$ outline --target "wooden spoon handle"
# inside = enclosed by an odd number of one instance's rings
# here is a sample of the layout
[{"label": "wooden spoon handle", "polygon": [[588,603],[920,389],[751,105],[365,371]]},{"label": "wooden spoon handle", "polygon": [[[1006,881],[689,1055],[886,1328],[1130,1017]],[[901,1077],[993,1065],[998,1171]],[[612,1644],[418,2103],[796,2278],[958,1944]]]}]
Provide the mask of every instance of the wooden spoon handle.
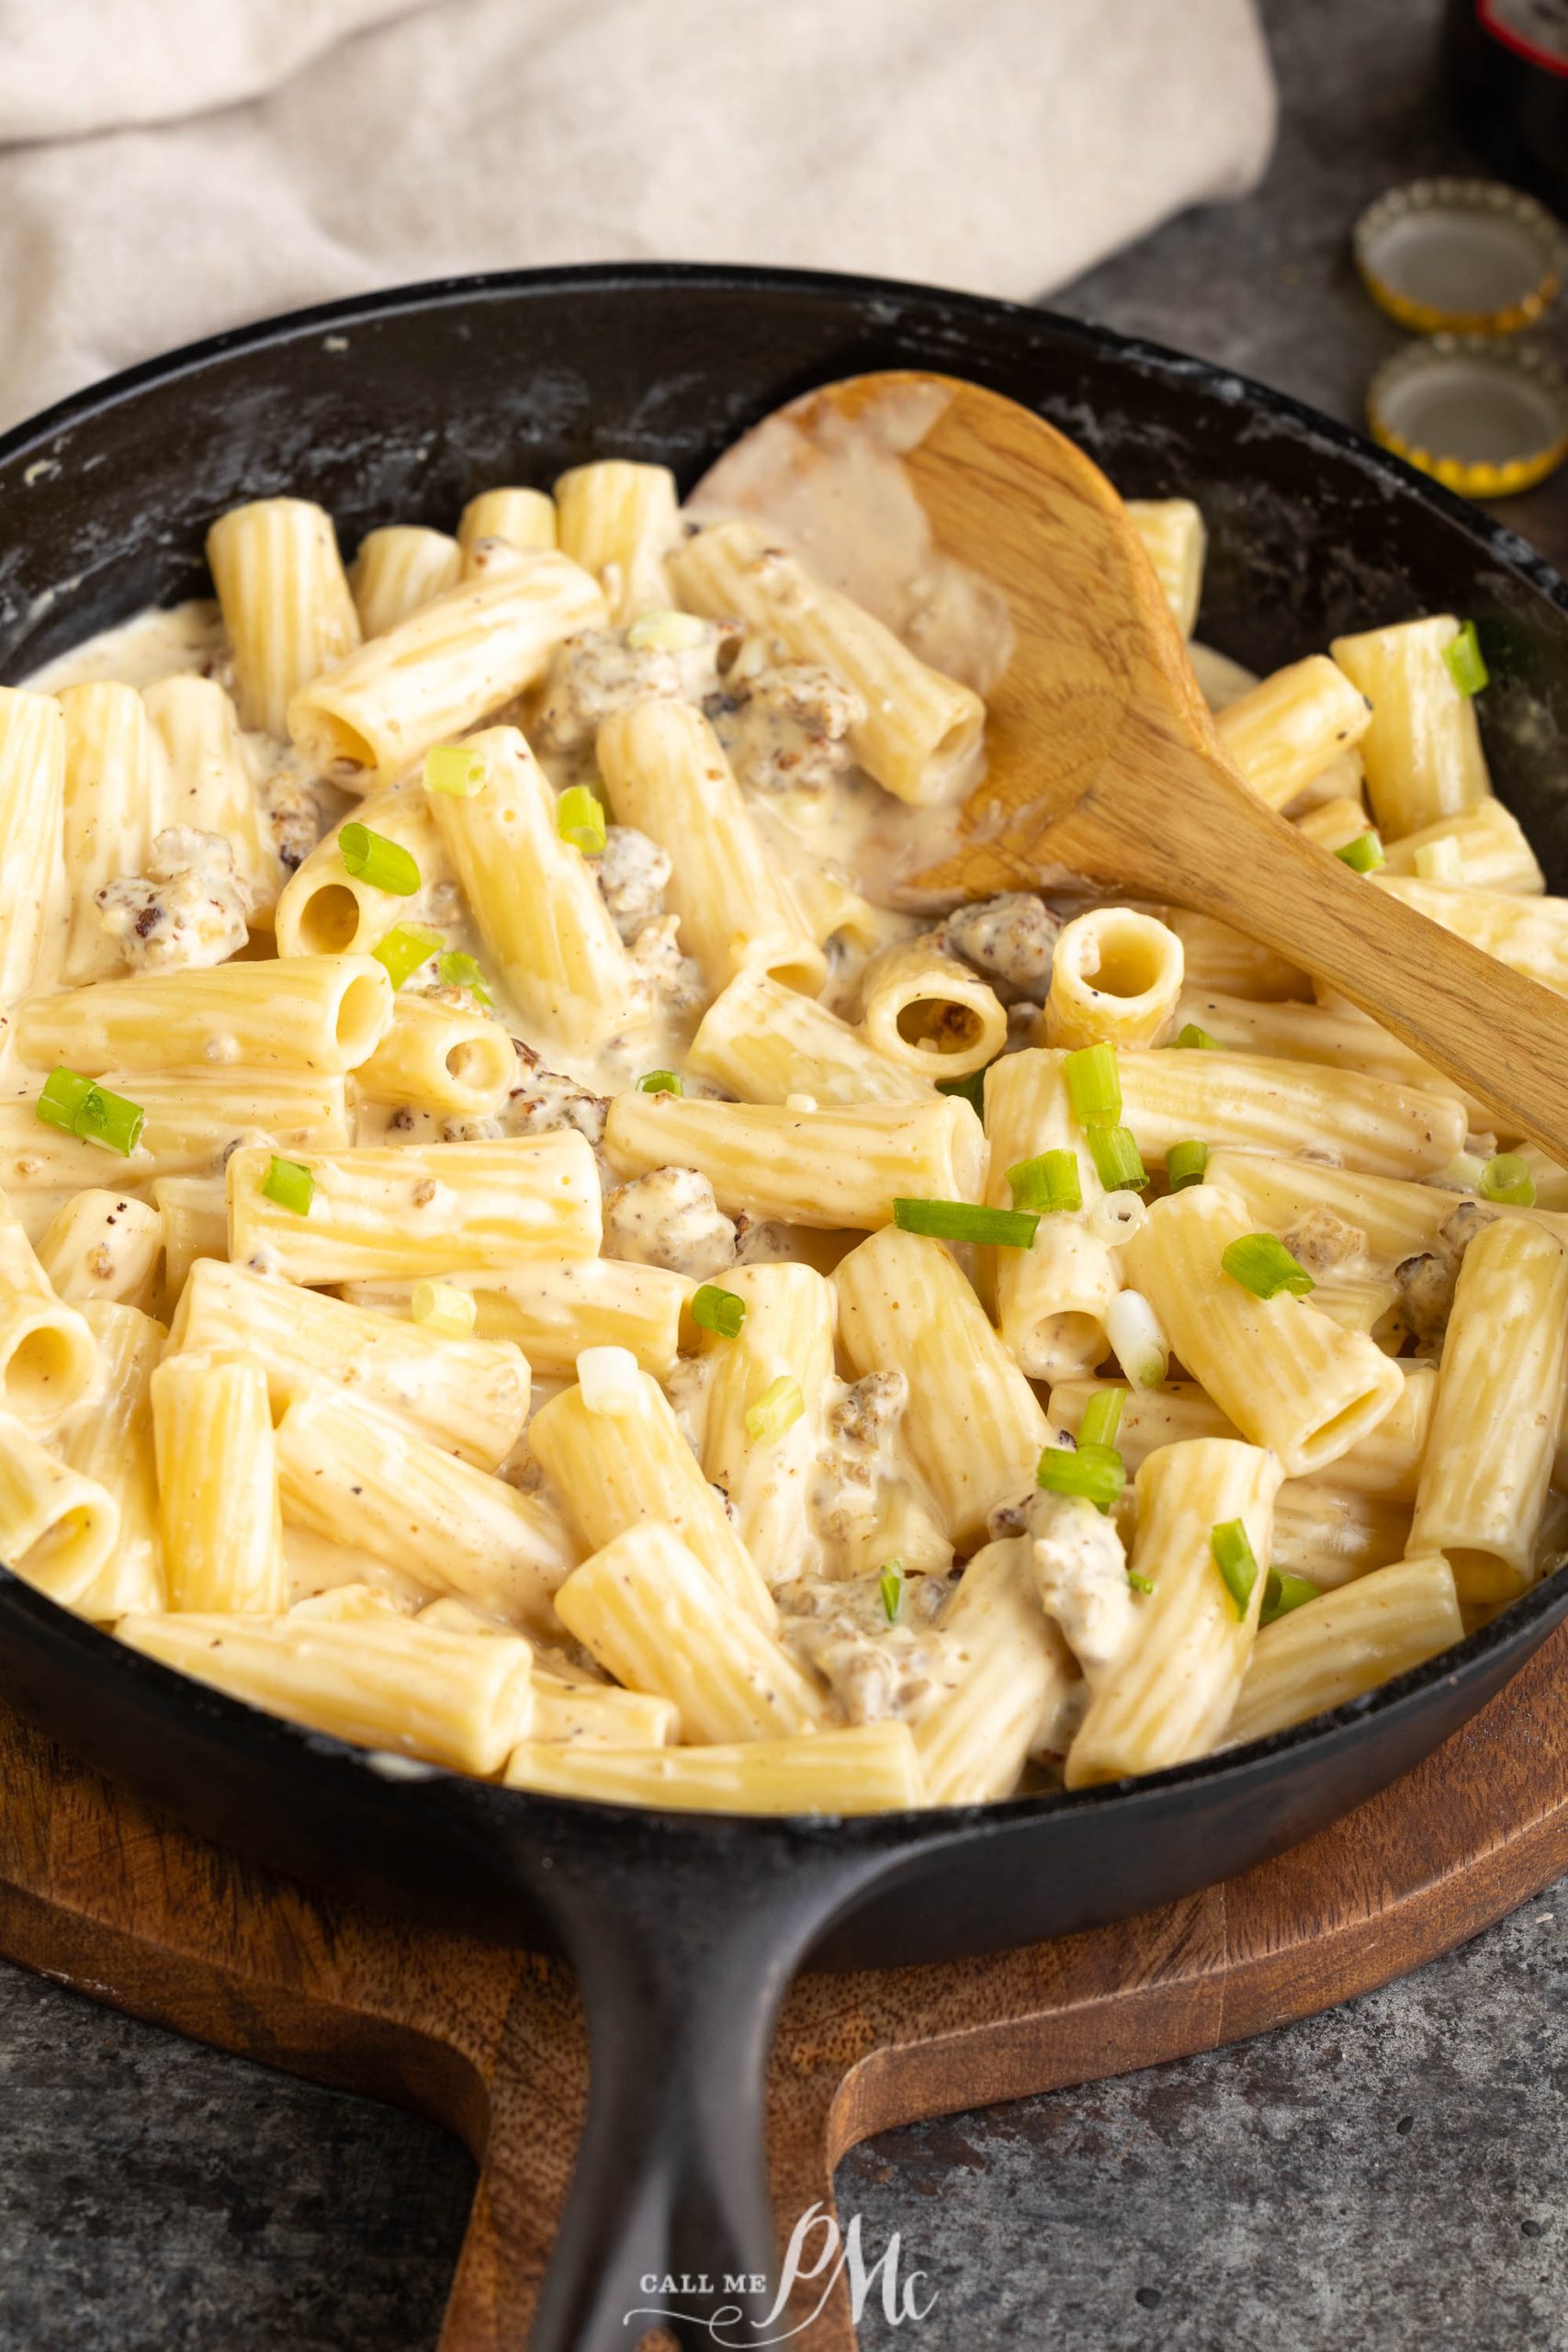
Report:
[{"label": "wooden spoon handle", "polygon": [[[1194,756],[1179,778],[1117,778],[1114,831],[1123,835],[1129,875],[1179,903],[1219,918],[1326,981],[1496,1112],[1505,1136],[1528,1137],[1568,1165],[1568,1002],[1372,886],[1267,807],[1222,767]],[[1107,843],[1113,829],[1097,805],[1090,820]]]}]

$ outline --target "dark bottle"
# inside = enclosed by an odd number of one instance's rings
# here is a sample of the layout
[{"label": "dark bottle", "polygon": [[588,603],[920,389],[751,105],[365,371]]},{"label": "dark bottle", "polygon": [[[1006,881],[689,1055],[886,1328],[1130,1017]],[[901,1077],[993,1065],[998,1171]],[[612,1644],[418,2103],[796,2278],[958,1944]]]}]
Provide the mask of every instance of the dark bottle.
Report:
[{"label": "dark bottle", "polygon": [[1568,214],[1568,0],[1447,0],[1446,67],[1459,128],[1501,177],[1537,195],[1561,214]]}]

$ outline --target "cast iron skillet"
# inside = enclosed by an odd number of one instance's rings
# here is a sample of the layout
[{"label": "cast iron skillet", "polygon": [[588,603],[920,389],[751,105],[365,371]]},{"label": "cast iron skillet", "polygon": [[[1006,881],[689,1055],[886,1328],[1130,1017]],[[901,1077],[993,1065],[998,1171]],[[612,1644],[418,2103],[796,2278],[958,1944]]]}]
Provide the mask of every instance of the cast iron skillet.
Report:
[{"label": "cast iron skillet", "polygon": [[[740,431],[796,390],[863,369],[924,366],[974,378],[1036,408],[1085,444],[1127,495],[1191,494],[1212,532],[1201,634],[1260,671],[1324,644],[1335,632],[1445,607],[1476,617],[1495,682],[1482,707],[1495,775],[1561,885],[1568,880],[1568,808],[1555,794],[1568,728],[1568,588],[1511,536],[1331,422],[1208,366],[1033,311],[895,284],[792,273],[663,267],[560,270],[441,283],[321,309],[190,348],[71,401],[0,441],[0,674],[8,679],[140,606],[203,591],[203,530],[231,503],[285,491],[320,499],[346,543],[391,518],[448,526],[471,492],[610,454],[669,462],[688,483]],[[627,2342],[644,2273],[767,2273],[773,2257],[762,2163],[761,2075],[777,2005],[795,1968],[897,1964],[976,1953],[1084,1928],[1164,1903],[1274,1854],[1367,1798],[1438,1745],[1495,1690],[1568,1611],[1568,1577],[1553,1578],[1442,1660],[1307,1727],[1141,1781],[977,1809],[840,1822],[704,1818],[545,1800],[384,1761],[267,1718],[127,1651],[0,1570],[0,1688],[100,1769],[197,1829],[338,1891],[510,1942],[564,1950],[579,1971],[592,2030],[592,2104],[534,2338],[536,2352],[606,2352]]]}]

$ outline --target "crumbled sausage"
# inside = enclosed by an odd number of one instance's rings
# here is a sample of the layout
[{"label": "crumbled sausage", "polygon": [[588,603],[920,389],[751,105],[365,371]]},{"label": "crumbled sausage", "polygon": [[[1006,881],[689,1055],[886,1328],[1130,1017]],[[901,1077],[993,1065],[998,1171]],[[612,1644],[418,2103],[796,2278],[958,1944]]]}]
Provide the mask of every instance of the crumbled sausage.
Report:
[{"label": "crumbled sausage", "polygon": [[1043,1490],[1034,1497],[1031,1512],[1033,1574],[1045,1613],[1055,1622],[1091,1687],[1107,1674],[1125,1647],[1135,1625],[1135,1601],[1127,1579],[1125,1550],[1113,1521],[1083,1497],[1062,1497]]},{"label": "crumbled sausage", "polygon": [[664,894],[671,876],[672,862],[668,851],[631,826],[610,825],[606,830],[605,845],[597,861],[598,886],[622,940],[629,945],[636,942],[646,926],[663,912]]},{"label": "crumbled sausage", "polygon": [[1005,1001],[1021,999],[1043,1002],[1049,985],[1055,943],[1063,924],[1038,897],[1026,893],[1008,893],[953,910],[943,922],[939,935],[942,944],[988,979]]},{"label": "crumbled sausage", "polygon": [[220,963],[247,943],[247,918],[254,904],[252,891],[236,868],[232,847],[221,835],[175,826],[160,831],[154,839],[147,876],[125,876],[99,889],[96,896],[103,924],[132,971],[153,971],[208,967]]},{"label": "crumbled sausage", "polygon": [[609,1193],[604,1203],[604,1254],[620,1260],[661,1266],[700,1281],[735,1263],[737,1226],[718,1210],[709,1179],[694,1169],[666,1165],[625,1182]]},{"label": "crumbled sausage", "polygon": [[628,645],[626,629],[583,632],[562,642],[553,657],[533,729],[543,744],[562,752],[590,747],[601,723],[615,712],[649,699],[685,700],[699,705],[717,690],[719,661],[733,644],[738,632],[732,623],[692,621],[690,644],[674,650],[656,645]]},{"label": "crumbled sausage", "polygon": [[785,1649],[826,1684],[838,1716],[848,1724],[891,1719],[917,1720],[953,1680],[956,1671],[947,1655],[951,1645],[935,1626],[951,1589],[945,1575],[903,1575],[893,1591],[897,1612],[890,1619],[880,1572],[840,1581],[804,1577],[780,1585],[774,1593],[780,1609],[779,1638]]},{"label": "crumbled sausage", "polygon": [[1282,1244],[1316,1282],[1347,1273],[1361,1259],[1367,1242],[1363,1229],[1322,1205],[1310,1207],[1297,1223],[1281,1237]]},{"label": "crumbled sausage", "polygon": [[760,640],[750,640],[727,674],[724,689],[705,706],[739,781],[750,791],[824,796],[852,763],[848,733],[866,716],[863,699],[829,669],[807,662],[761,666]]}]

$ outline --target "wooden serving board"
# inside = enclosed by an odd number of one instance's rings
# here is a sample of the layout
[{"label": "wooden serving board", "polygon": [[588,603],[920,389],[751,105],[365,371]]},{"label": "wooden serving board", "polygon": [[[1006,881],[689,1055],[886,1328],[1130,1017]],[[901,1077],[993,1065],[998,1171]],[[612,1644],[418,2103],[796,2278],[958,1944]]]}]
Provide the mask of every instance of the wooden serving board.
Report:
[{"label": "wooden serving board", "polygon": [[[1211,2048],[1325,2008],[1397,1976],[1471,1936],[1568,1869],[1567,1626],[1468,1727],[1398,1785],[1295,1851],[1208,1893],[1114,1927],[965,1964],[800,1979],[788,1998],[774,2045],[769,2150],[781,2241],[814,2201],[831,2210],[833,2170],[842,2152],[871,2132],[919,2118],[1044,2091]],[[564,1965],[393,1921],[310,1891],[185,1834],[76,1764],[14,1714],[0,1713],[0,1950],[15,1960],[128,2012],[316,2080],[419,2109],[457,2132],[480,2163],[479,2186],[441,2339],[441,2352],[522,2352],[586,2101],[581,2011]],[[854,2338],[843,2284],[796,2344],[806,2352],[852,2352]]]}]

